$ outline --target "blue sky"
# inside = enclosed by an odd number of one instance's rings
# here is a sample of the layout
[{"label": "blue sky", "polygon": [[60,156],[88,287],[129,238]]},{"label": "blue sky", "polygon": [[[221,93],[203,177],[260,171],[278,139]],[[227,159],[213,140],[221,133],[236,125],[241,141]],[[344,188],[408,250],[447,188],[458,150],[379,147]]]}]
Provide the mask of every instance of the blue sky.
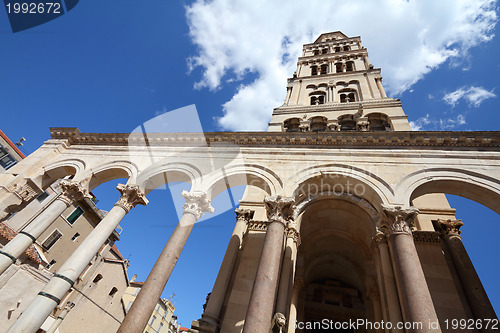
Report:
[{"label": "blue sky", "polygon": [[[49,139],[49,127],[78,127],[83,132],[128,132],[161,113],[195,103],[204,131],[237,130],[263,130],[274,108],[283,103],[287,76],[291,76],[302,44],[313,41],[320,33],[339,30],[351,36],[360,35],[375,67],[380,67],[389,96],[401,98],[404,109],[416,130],[499,130],[498,95],[500,68],[496,2],[488,0],[463,3],[453,0],[409,2],[393,0],[374,2],[330,2],[310,1],[307,7],[298,1],[288,1],[286,7],[271,1],[148,1],[83,0],[70,12],[44,25],[14,34],[10,30],[5,11],[0,10],[0,66],[2,77],[0,93],[1,129],[15,142],[21,137],[28,139],[22,149],[28,155]],[[228,211],[208,221],[197,224],[164,292],[165,297],[175,292],[176,313],[184,327],[200,316],[206,294],[210,292],[234,224],[234,212]],[[155,191],[150,194],[148,207],[136,207],[122,222],[123,232],[118,247],[131,262],[129,272],[143,281],[178,221],[168,191]],[[500,217],[490,210],[462,198],[450,197],[451,205],[457,208],[457,217],[464,219],[463,240],[496,308],[500,312],[500,290],[495,279],[499,272],[497,255],[500,248],[494,237],[500,229]],[[118,197],[114,181],[95,189],[100,208],[109,210]]]}]

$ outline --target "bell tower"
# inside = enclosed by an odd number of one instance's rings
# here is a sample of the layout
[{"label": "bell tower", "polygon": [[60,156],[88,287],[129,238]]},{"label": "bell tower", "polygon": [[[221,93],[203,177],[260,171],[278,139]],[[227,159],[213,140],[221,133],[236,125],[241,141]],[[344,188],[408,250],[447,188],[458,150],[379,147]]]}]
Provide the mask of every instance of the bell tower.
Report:
[{"label": "bell tower", "polygon": [[348,37],[340,31],[320,35],[313,43],[303,45],[302,56],[298,58],[297,69],[292,78],[288,79],[287,92],[284,104],[274,110],[268,130],[272,132],[345,131],[411,131],[407,118],[403,111],[400,100],[387,97],[382,84],[381,70],[370,64],[367,49],[362,46],[360,37]]}]

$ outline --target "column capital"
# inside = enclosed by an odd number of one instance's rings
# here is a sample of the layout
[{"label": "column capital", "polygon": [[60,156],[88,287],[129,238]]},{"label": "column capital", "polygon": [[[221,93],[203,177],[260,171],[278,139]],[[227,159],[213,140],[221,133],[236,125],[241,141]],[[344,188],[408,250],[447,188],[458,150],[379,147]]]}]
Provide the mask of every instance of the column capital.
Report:
[{"label": "column capital", "polygon": [[120,207],[124,209],[127,213],[134,207],[138,204],[147,205],[149,201],[147,199],[143,191],[139,187],[138,185],[131,185],[117,184],[117,190],[121,193],[121,197],[115,205]]},{"label": "column capital", "polygon": [[213,213],[215,209],[211,205],[206,193],[202,192],[194,192],[182,191],[181,195],[185,199],[186,203],[183,205],[184,213],[190,213],[195,216],[197,220],[206,212]]},{"label": "column capital", "polygon": [[432,221],[436,230],[437,231],[441,232],[441,234],[449,236],[456,236],[460,237],[461,231],[459,230],[463,225],[463,224],[462,220],[454,220],[448,219],[446,220],[442,219],[438,219]]},{"label": "column capital", "polygon": [[382,205],[384,212],[385,221],[389,228],[390,235],[406,234],[411,236],[412,234],[411,230],[414,226],[414,220],[419,212],[418,208],[412,207],[405,207],[394,205]]},{"label": "column capital", "polygon": [[237,220],[243,220],[246,222],[248,222],[253,218],[255,211],[248,209],[236,208],[235,211]]},{"label": "column capital", "polygon": [[286,226],[287,222],[293,219],[293,214],[295,207],[294,205],[295,201],[292,197],[285,197],[278,195],[274,196],[266,196],[264,200],[265,205],[268,219],[271,222],[280,222]]},{"label": "column capital", "polygon": [[297,223],[293,220],[289,220],[287,224],[286,233],[286,237],[288,238],[292,238],[296,244],[297,248],[301,243],[300,234],[297,227]]},{"label": "column capital", "polygon": [[386,233],[384,233],[383,229],[379,228],[376,228],[376,234],[373,238],[374,241],[378,244],[387,244],[387,237]]},{"label": "column capital", "polygon": [[89,193],[87,189],[82,186],[80,182],[65,179],[61,179],[59,185],[61,189],[61,193],[58,199],[62,201],[68,205],[69,207],[73,202],[81,200],[85,198],[91,199],[93,197]]}]

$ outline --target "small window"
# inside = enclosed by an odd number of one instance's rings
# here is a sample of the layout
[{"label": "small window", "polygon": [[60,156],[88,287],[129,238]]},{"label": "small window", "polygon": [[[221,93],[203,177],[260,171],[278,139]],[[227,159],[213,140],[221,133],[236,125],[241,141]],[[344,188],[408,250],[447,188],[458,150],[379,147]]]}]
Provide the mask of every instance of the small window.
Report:
[{"label": "small window", "polygon": [[16,164],[17,162],[4,148],[0,146],[0,166],[4,168],[6,170],[10,168]]},{"label": "small window", "polygon": [[348,46],[344,46],[343,49],[345,51],[350,51],[350,47]]},{"label": "small window", "polygon": [[46,267],[46,269],[50,269],[56,262],[56,260],[52,259],[48,264]]},{"label": "small window", "polygon": [[[98,283],[101,279],[102,281],[103,276],[100,274],[99,274],[94,278],[93,283]],[[111,293],[110,294],[111,296]]]},{"label": "small window", "polygon": [[40,202],[44,201],[49,195],[47,191],[44,191],[44,192],[39,195],[38,195],[36,199]]},{"label": "small window", "polygon": [[81,235],[78,233],[79,232],[75,233],[73,237],[72,236],[71,240],[74,241]]},{"label": "small window", "polygon": [[82,208],[78,206],[67,218],[67,221],[71,224],[73,224],[84,212]]},{"label": "small window", "polygon": [[317,75],[318,69],[318,67],[316,66],[311,66],[311,75]]},{"label": "small window", "polygon": [[323,64],[322,66],[321,64],[321,74],[327,74],[328,66],[327,64]]},{"label": "small window", "polygon": [[322,48],[322,54],[327,54],[328,52],[328,48],[324,48],[323,50]]},{"label": "small window", "polygon": [[110,294],[108,295],[113,297],[116,293],[118,290],[116,287],[113,287],[109,293]]},{"label": "small window", "polygon": [[43,242],[42,246],[45,250],[49,250],[62,236],[62,235],[57,229]]},{"label": "small window", "polygon": [[351,61],[350,61],[346,63],[346,71],[354,71],[354,63]]},{"label": "small window", "polygon": [[319,55],[319,50],[314,50],[314,55]]},{"label": "small window", "polygon": [[151,318],[149,325],[152,326],[157,317],[156,317],[154,314]]},{"label": "small window", "polygon": [[334,50],[336,52],[340,52],[341,50],[341,48],[339,47],[335,47]]},{"label": "small window", "polygon": [[335,64],[336,72],[338,73],[343,72],[342,63],[337,63]]}]

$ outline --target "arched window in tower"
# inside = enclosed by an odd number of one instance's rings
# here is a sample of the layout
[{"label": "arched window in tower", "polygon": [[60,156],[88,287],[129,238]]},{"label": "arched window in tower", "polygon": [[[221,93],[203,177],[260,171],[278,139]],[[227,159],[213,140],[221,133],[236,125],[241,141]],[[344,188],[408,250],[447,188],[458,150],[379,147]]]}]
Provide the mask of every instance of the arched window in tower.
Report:
[{"label": "arched window in tower", "polygon": [[336,52],[341,52],[341,47],[335,47],[334,50]]},{"label": "arched window in tower", "polygon": [[314,55],[319,55],[319,50],[314,50]]},{"label": "arched window in tower", "polygon": [[356,100],[356,94],[355,90],[351,89],[343,89],[339,91],[340,97],[340,102],[343,103],[355,102]]},{"label": "arched window in tower", "polygon": [[343,72],[343,64],[341,63],[336,63],[335,66],[336,70],[336,74],[337,73]]},{"label": "arched window in tower", "polygon": [[300,119],[298,118],[293,118],[285,120],[284,125],[286,132],[296,132],[300,131],[300,127],[299,129],[300,123]]},{"label": "arched window in tower", "polygon": [[317,75],[318,71],[318,66],[314,65],[312,66],[311,67],[311,75]]},{"label": "arched window in tower", "polygon": [[345,51],[350,51],[350,46],[344,46],[343,49]]},{"label": "arched window in tower", "polygon": [[340,117],[339,116],[338,123],[339,121],[340,130],[343,131],[355,131],[356,129],[356,122],[353,117],[352,115],[345,115]]},{"label": "arched window in tower", "polygon": [[310,101],[311,105],[316,105],[323,104],[325,103],[325,99],[326,93],[324,92],[318,91],[310,94]]},{"label": "arched window in tower", "polygon": [[317,131],[315,132],[322,131],[326,131],[327,127],[327,119],[324,117],[319,116],[311,118],[310,123],[310,131]]},{"label": "arched window in tower", "polygon": [[320,68],[321,68],[321,74],[327,74],[328,69],[328,65],[326,64],[322,64]]},{"label": "arched window in tower", "polygon": [[386,115],[379,113],[368,114],[368,121],[370,125],[370,131],[391,131],[391,127],[389,123],[388,118]]},{"label": "arched window in tower", "polygon": [[353,61],[350,61],[346,62],[346,70],[347,72],[352,71],[354,71],[354,63]]},{"label": "arched window in tower", "polygon": [[322,48],[322,54],[327,54],[328,52],[328,48],[324,48],[323,50]]}]

